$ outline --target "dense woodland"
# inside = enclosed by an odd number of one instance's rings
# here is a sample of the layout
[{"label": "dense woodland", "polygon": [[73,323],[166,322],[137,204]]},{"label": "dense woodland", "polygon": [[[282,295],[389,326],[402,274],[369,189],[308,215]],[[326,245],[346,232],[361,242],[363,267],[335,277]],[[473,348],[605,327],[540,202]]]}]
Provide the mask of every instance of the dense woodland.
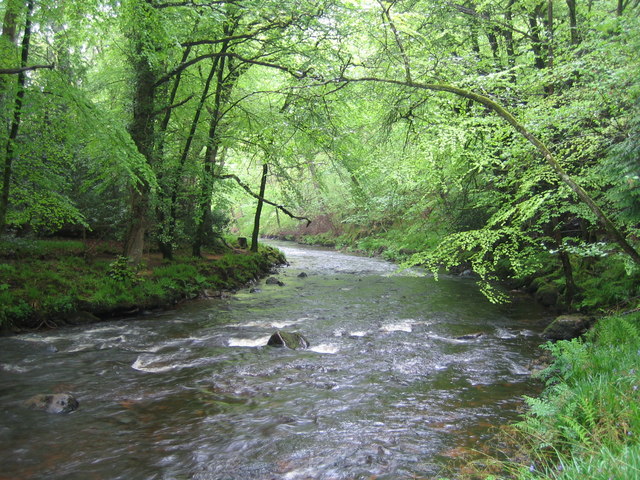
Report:
[{"label": "dense woodland", "polygon": [[[637,478],[640,467],[640,379],[637,363],[640,341],[640,63],[640,0],[2,0],[0,4],[0,159],[0,328],[18,320],[29,329],[69,323],[70,314],[82,310],[105,315],[195,298],[205,289],[231,288],[251,280],[283,258],[273,253],[212,256],[211,248],[251,235],[251,249],[256,251],[260,232],[351,248],[438,271],[471,270],[491,301],[505,298],[496,280],[510,280],[511,288],[528,289],[547,305],[558,310],[615,311],[620,315],[599,321],[585,339],[546,345],[556,360],[546,372],[547,389],[540,399],[529,399],[530,414],[503,439],[510,462],[483,460],[478,470],[465,478],[511,478],[532,479]],[[85,239],[65,244],[44,243],[41,239]]]},{"label": "dense woodland", "polygon": [[309,231],[337,243],[436,268],[471,267],[491,299],[499,299],[490,282],[497,278],[538,279],[538,287],[555,289],[564,308],[636,307],[638,296],[640,205],[640,68],[639,2],[635,0],[585,1],[506,1],[260,0],[84,0],[70,3],[53,0],[3,0],[0,83],[2,163],[0,231],[8,237],[71,235],[122,241],[125,256],[136,263],[145,251],[159,251],[167,259],[187,247],[195,256],[226,233],[253,234],[256,247],[261,215],[264,232],[275,233]]}]

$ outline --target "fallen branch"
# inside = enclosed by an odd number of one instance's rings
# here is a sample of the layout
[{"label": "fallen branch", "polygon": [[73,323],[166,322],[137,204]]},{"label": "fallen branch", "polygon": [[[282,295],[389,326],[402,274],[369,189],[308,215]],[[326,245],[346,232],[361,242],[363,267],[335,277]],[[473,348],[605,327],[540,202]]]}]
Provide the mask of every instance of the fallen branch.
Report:
[{"label": "fallen branch", "polygon": [[284,213],[291,218],[298,220],[303,220],[307,222],[307,227],[311,224],[311,220],[306,217],[297,216],[293,214],[287,209],[283,206],[264,198],[252,191],[250,187],[234,174],[227,174],[223,175],[216,175],[215,178],[224,179],[232,179],[236,181],[243,189],[253,197],[275,207]]}]

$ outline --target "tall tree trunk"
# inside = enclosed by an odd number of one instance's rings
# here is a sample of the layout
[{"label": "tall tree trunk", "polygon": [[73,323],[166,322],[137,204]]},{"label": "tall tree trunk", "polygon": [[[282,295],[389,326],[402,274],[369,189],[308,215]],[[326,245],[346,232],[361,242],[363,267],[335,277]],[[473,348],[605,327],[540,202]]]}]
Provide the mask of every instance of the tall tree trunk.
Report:
[{"label": "tall tree trunk", "polygon": [[253,252],[258,252],[258,242],[260,230],[260,220],[261,214],[263,207],[263,200],[265,192],[267,180],[268,170],[268,164],[264,162],[263,166],[260,186],[259,197],[254,219],[254,223],[252,235],[252,241],[250,250]]},{"label": "tall tree trunk", "polygon": [[209,94],[210,86],[218,67],[220,57],[216,57],[206,81],[188,134],[178,162],[178,167],[174,173],[170,188],[167,194],[169,198],[168,212],[168,216],[163,223],[163,235],[167,240],[161,243],[161,248],[164,258],[172,259],[173,255],[173,247],[172,243],[176,233],[178,194],[183,170],[200,120],[201,114]]},{"label": "tall tree trunk", "polygon": [[488,13],[484,13],[480,16],[486,21],[485,34],[489,44],[494,62],[494,69],[499,72],[502,68],[500,55],[498,38],[496,34],[497,30],[495,27],[491,26],[491,18]]},{"label": "tall tree trunk", "polygon": [[529,22],[531,40],[532,38],[531,48],[534,54],[534,66],[538,69],[543,70],[546,66],[544,51],[543,42],[540,36],[540,27],[538,20],[543,5],[538,5],[532,13],[530,13],[528,18]]},{"label": "tall tree trunk", "polygon": [[[505,41],[505,48],[507,55],[508,66],[511,71],[510,76],[511,82],[515,84],[516,82],[516,75],[514,69],[516,65],[516,57],[513,36],[513,31],[509,28],[506,28],[501,31]],[[508,26],[508,27],[512,27],[513,23],[513,18],[512,7],[516,0],[509,0],[505,14],[505,20]]]},{"label": "tall tree trunk", "polygon": [[[242,72],[247,68],[249,64],[238,66],[232,65],[232,57],[223,56],[229,49],[229,42],[225,41],[221,47],[216,79],[217,83],[214,99],[214,107],[211,118],[207,146],[205,154],[205,163],[201,187],[199,208],[197,212],[198,227],[193,240],[192,254],[197,257],[201,256],[201,250],[211,226],[211,213],[213,188],[221,141],[220,129],[222,120],[224,115],[223,108],[228,102],[233,88]],[[235,21],[225,26],[224,32],[227,37],[231,35],[237,25]],[[224,71],[228,72],[226,76]]]},{"label": "tall tree trunk", "polygon": [[576,0],[566,0],[566,5],[567,3],[569,17],[570,35],[570,42],[572,46],[580,45],[580,39],[577,22],[577,15]]},{"label": "tall tree trunk", "polygon": [[[15,145],[18,135],[21,122],[22,109],[25,92],[25,86],[26,76],[24,71],[18,72],[17,81],[18,88],[17,90],[13,110],[13,115],[5,149],[5,158],[3,171],[2,190],[0,197],[0,235],[4,233],[6,226],[6,217],[8,209],[13,164],[16,155],[15,150]],[[29,55],[30,42],[31,38],[32,16],[34,5],[33,0],[28,0],[25,29],[21,47],[21,67],[26,67]],[[5,21],[8,24],[3,25],[3,37],[7,31],[7,38],[10,39],[15,36],[15,18],[9,15],[9,20],[5,14]],[[11,3],[8,8],[12,6]]]},{"label": "tall tree trunk", "polygon": [[[160,200],[156,209],[156,213],[161,232],[159,236],[158,246],[165,259],[173,260],[173,236],[168,235],[165,228],[166,216],[167,218],[166,207],[162,199],[164,187],[162,180],[163,175],[159,172],[158,179]],[[166,139],[166,134],[173,110],[172,107],[175,101],[182,77],[182,72],[179,72],[175,78],[166,102],[166,110],[162,120],[159,125],[157,136],[158,140],[155,155],[160,159],[164,159],[164,146]],[[187,47],[183,53],[181,64],[187,61],[192,47]]]},{"label": "tall tree trunk", "polygon": [[629,0],[618,0],[617,3],[616,12],[617,16],[622,16],[623,13],[625,9],[628,5],[629,4]]},{"label": "tall tree trunk", "polygon": [[[555,54],[554,47],[554,23],[553,0],[548,0],[546,21],[544,22],[546,31],[547,45],[547,68],[551,71],[554,67]],[[547,95],[548,96],[553,95],[555,90],[554,83],[550,83],[544,87]]]},{"label": "tall tree trunk", "polygon": [[[144,40],[138,32],[134,32],[134,69],[136,73],[134,81],[133,117],[128,129],[131,136],[139,152],[146,160],[149,165],[153,165],[155,85],[156,78],[145,50]],[[150,188],[147,179],[141,178],[138,184],[130,186],[130,214],[129,227],[126,235],[124,253],[134,264],[141,261],[144,248],[145,235],[148,227],[148,219]],[[152,8],[147,0],[146,8]]]},{"label": "tall tree trunk", "polygon": [[[220,145],[219,130],[222,113],[222,107],[225,88],[225,68],[228,60],[223,55],[218,63],[216,90],[214,100],[214,110],[211,118],[207,145],[205,153],[205,162],[201,187],[199,208],[197,212],[197,220],[199,221],[192,245],[192,256],[201,257],[201,249],[211,225],[211,198],[213,186],[213,175]],[[221,48],[221,53],[226,53],[229,44],[226,41]]]},{"label": "tall tree trunk", "polygon": [[[14,59],[10,58],[16,55],[15,63],[17,63],[17,53],[18,49],[15,45],[17,37],[17,25],[20,12],[24,4],[22,0],[9,0],[5,2],[6,8],[2,26],[2,33],[0,37],[0,48],[7,50],[0,51],[3,61],[9,63],[14,63]],[[0,75],[0,112],[10,112],[10,108],[4,103],[7,101],[5,97],[10,83],[13,81],[11,75]],[[3,118],[2,121],[7,121],[7,125],[10,120]]]}]

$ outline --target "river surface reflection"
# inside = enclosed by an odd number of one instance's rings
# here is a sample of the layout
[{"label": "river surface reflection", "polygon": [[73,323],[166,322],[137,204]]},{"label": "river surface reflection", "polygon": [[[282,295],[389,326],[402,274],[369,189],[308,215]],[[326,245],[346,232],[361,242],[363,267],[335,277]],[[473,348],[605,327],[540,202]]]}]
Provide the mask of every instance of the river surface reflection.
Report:
[{"label": "river surface reflection", "polygon": [[[520,397],[537,389],[526,369],[540,342],[539,333],[549,318],[527,297],[500,307],[487,302],[470,279],[443,277],[438,281],[411,271],[398,272],[395,265],[380,260],[278,242],[291,264],[277,275],[285,286],[258,284],[259,292],[243,290],[229,298],[193,302],[157,315],[67,329],[0,338],[0,445],[1,479],[186,479],[219,480],[376,479],[431,478],[439,473],[446,460],[462,448],[478,448],[488,437],[489,427],[515,419]],[[73,392],[81,402],[79,410],[67,416],[26,410],[21,403],[35,393]],[[311,344],[310,350],[294,351],[263,346],[276,328],[302,332]],[[455,337],[482,332],[481,337],[462,340]]]}]

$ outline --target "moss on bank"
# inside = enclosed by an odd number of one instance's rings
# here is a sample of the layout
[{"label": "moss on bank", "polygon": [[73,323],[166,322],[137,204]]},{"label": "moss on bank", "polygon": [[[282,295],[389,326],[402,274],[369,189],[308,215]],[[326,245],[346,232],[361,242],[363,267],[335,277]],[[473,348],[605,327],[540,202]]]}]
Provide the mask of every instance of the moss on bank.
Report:
[{"label": "moss on bank", "polygon": [[262,245],[258,253],[236,250],[221,254],[206,254],[201,258],[178,255],[174,261],[165,261],[155,254],[147,255],[141,265],[132,267],[125,258],[118,256],[119,245],[97,242],[41,240],[35,241],[13,240],[0,243],[0,327],[6,331],[56,326],[84,321],[77,316],[77,312],[88,312],[100,318],[104,318],[169,306],[183,300],[197,297],[205,290],[231,290],[240,287],[265,274],[275,265],[286,261],[280,251]]}]

